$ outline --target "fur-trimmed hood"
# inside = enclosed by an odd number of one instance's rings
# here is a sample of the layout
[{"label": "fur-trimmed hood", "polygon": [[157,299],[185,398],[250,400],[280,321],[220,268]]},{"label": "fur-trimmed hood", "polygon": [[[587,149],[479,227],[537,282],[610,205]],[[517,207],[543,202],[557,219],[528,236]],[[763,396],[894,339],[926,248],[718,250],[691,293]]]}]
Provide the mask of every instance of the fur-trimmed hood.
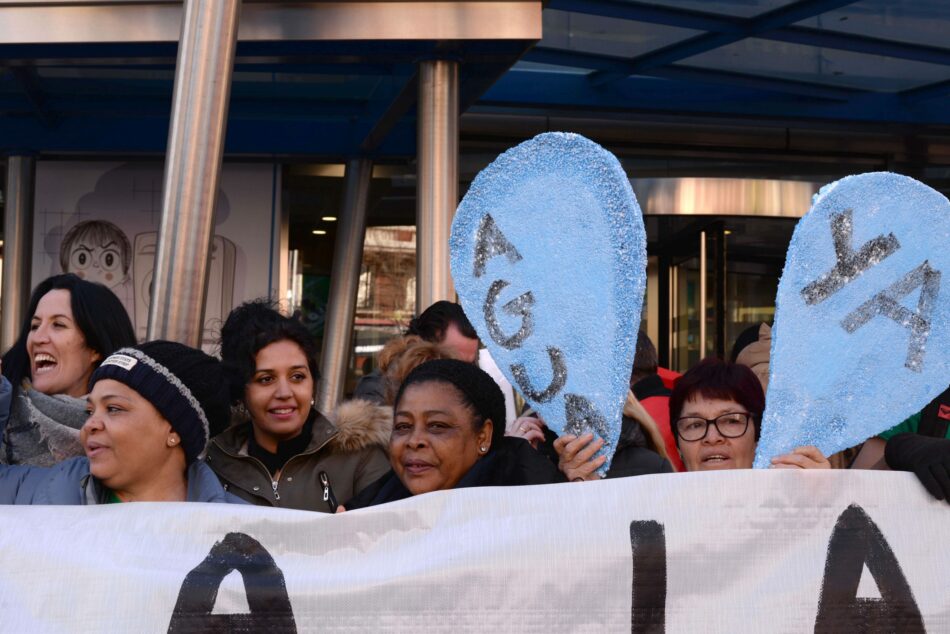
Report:
[{"label": "fur-trimmed hood", "polygon": [[388,448],[393,423],[392,408],[361,399],[355,399],[342,402],[328,418],[338,431],[331,441],[334,451],[352,452],[374,444]]}]

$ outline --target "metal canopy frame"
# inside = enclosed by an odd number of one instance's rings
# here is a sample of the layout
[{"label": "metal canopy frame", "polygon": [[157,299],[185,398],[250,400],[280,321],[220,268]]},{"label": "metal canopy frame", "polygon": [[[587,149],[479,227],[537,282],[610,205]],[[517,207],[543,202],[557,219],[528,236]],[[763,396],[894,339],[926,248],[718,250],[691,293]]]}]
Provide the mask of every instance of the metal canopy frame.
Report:
[{"label": "metal canopy frame", "polygon": [[[337,2],[303,1],[244,0],[238,41],[326,41],[511,40],[537,39],[541,36],[536,18],[540,3],[529,0],[465,0],[454,2],[393,0],[375,1],[357,0]],[[0,43],[11,44],[177,42],[181,20],[182,0],[0,0]]]},{"label": "metal canopy frame", "polygon": [[[644,2],[612,0],[548,0],[545,9],[636,23],[703,31],[632,57],[620,57],[555,46],[544,39],[521,59],[545,66],[516,66],[479,103],[488,106],[578,109],[590,114],[591,110],[763,117],[797,120],[935,125],[950,125],[950,49],[797,25],[801,21],[855,4],[858,0],[798,0],[752,17],[737,17],[715,12],[723,3],[709,2],[708,12]],[[752,38],[947,67],[947,79],[897,92],[787,79],[725,68],[713,69],[691,65],[688,58]],[[867,57],[867,68],[873,77],[876,58]]]},{"label": "metal canopy frame", "polygon": [[[665,7],[641,2],[622,2],[615,0],[550,0],[546,8],[654,24],[729,34],[739,39],[743,37],[756,37],[777,41],[938,64],[950,64],[950,50],[931,46],[902,42],[799,26],[776,26],[783,22],[787,24],[824,13],[838,7],[854,4],[857,0],[841,2],[808,2],[792,4],[757,18],[743,19],[714,13]],[[790,11],[797,7],[797,15]]]},{"label": "metal canopy frame", "polygon": [[[415,155],[416,66],[421,59],[452,59],[460,62],[462,109],[475,102],[541,35],[541,1],[283,2],[244,0],[238,38],[225,153],[231,155],[304,157],[314,160],[341,160],[358,154],[375,159]],[[0,0],[0,152],[158,154],[165,152],[182,3],[170,0]]]},{"label": "metal canopy frame", "polygon": [[[854,4],[856,0],[797,0],[759,15],[740,18],[715,11],[722,3],[711,2],[701,11],[648,2],[612,0],[548,0],[544,9],[701,32],[633,57],[620,57],[555,47],[540,39],[540,2],[245,2],[239,37],[226,149],[228,155],[304,156],[314,160],[337,160],[357,154],[403,158],[415,155],[416,62],[429,57],[460,60],[460,106],[463,112],[474,104],[508,110],[583,111],[586,116],[627,112],[686,117],[724,117],[865,125],[950,126],[950,48],[801,26],[797,22]],[[162,153],[165,143],[181,2],[171,0],[0,0],[0,150],[63,153]],[[693,66],[688,57],[751,38],[948,67],[947,79],[895,92]],[[362,99],[336,96],[339,85],[376,81],[376,85]],[[89,78],[89,72],[114,73],[125,70],[154,71],[154,78]],[[537,66],[508,68],[519,58]]]}]

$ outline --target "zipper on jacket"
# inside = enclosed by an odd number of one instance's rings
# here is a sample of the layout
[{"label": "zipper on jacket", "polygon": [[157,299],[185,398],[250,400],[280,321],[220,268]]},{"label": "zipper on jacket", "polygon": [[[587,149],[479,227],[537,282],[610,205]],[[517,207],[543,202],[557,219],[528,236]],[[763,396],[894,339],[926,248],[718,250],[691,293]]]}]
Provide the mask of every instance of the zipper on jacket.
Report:
[{"label": "zipper on jacket", "polygon": [[[265,465],[257,459],[251,456],[243,456],[229,452],[218,444],[214,443],[220,451],[226,455],[241,461],[247,460],[254,464],[258,465],[260,469],[271,482],[275,501],[280,499],[279,494],[277,491],[278,482],[271,479],[270,475]],[[257,497],[261,497],[266,499],[266,494],[259,494],[254,491],[248,491],[242,487],[237,487]],[[211,458],[209,455],[206,459],[207,462],[211,462]],[[227,484],[225,484],[225,490],[227,490]]]},{"label": "zipper on jacket", "polygon": [[330,513],[335,513],[339,504],[332,490],[326,471],[320,471],[318,475],[320,481],[323,488],[323,500],[328,506]]},{"label": "zipper on jacket", "polygon": [[[306,451],[291,457],[282,467],[276,480],[272,480],[272,486],[275,500],[279,502],[280,498],[278,491],[279,482],[283,475],[287,472],[289,467],[295,460],[313,455],[324,449],[336,434],[335,432],[331,437],[325,440],[318,446],[311,450]],[[328,502],[331,498],[335,500],[327,478],[326,473],[321,471],[320,476],[321,482],[324,488],[324,501]],[[255,459],[254,460],[263,466],[264,465]]]},{"label": "zipper on jacket", "polygon": [[[289,465],[297,459],[309,456],[317,453],[325,448],[333,439],[337,435],[338,430],[314,448],[291,457],[280,470],[280,474],[276,480],[271,479],[272,488],[275,501],[280,501],[280,496],[278,490],[280,477],[286,472]],[[270,478],[270,474],[266,467],[262,462],[251,456],[235,454],[227,450],[218,443],[214,442],[217,448],[230,457],[240,460],[249,460],[259,465],[262,471]],[[336,502],[335,497],[330,487],[328,479],[324,482],[325,472],[321,472],[321,482],[324,487],[324,501],[329,502]],[[335,503],[332,510],[335,511]]]}]

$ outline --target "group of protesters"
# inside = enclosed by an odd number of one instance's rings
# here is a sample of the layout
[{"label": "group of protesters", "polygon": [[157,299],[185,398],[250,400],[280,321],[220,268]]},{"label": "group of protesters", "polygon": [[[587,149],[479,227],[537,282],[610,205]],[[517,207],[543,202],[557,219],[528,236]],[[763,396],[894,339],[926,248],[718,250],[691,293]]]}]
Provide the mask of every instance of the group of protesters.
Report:
[{"label": "group of protesters", "polygon": [[[591,433],[557,435],[498,374],[459,305],[438,301],[411,322],[407,333],[388,342],[378,356],[377,369],[362,378],[353,397],[329,412],[318,412],[314,403],[319,374],[315,341],[305,326],[264,299],[243,304],[232,311],[221,328],[220,358],[169,340],[140,343],[120,300],[105,287],[68,273],[47,278],[33,292],[18,340],[3,356],[0,390],[0,504],[94,504],[139,501],[188,501],[240,503],[334,513],[378,505],[439,490],[469,487],[566,483],[600,479],[605,462],[604,440]],[[769,327],[762,325],[740,336],[729,360],[706,358],[680,376],[658,367],[656,349],[641,332],[620,430],[606,478],[752,467],[766,399]],[[893,420],[894,430],[840,455],[826,457],[815,447],[804,446],[771,460],[772,467],[789,469],[884,468],[913,471],[934,497],[950,501],[950,430],[931,421],[950,419],[947,391],[920,414],[907,421]]]}]

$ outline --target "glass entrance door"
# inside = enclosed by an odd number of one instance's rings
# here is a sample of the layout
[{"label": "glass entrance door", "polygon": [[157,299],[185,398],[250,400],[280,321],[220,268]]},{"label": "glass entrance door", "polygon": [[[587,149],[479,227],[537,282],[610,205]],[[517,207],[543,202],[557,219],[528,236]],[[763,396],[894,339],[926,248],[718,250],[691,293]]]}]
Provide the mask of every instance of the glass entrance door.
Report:
[{"label": "glass entrance door", "polygon": [[721,223],[714,223],[692,236],[693,252],[673,257],[669,271],[670,335],[670,361],[672,368],[680,371],[693,365],[706,356],[721,354],[722,338],[722,303],[720,295],[724,287],[721,271],[724,255],[722,251],[722,237],[723,231]]},{"label": "glass entrance door", "polygon": [[673,231],[653,249],[658,266],[656,278],[658,307],[648,307],[647,315],[657,315],[659,323],[650,329],[657,334],[657,344],[661,365],[682,372],[709,355],[729,359],[734,340],[745,328],[773,322],[775,295],[794,221],[785,219],[729,217],[713,217],[694,220],[678,231]]}]

